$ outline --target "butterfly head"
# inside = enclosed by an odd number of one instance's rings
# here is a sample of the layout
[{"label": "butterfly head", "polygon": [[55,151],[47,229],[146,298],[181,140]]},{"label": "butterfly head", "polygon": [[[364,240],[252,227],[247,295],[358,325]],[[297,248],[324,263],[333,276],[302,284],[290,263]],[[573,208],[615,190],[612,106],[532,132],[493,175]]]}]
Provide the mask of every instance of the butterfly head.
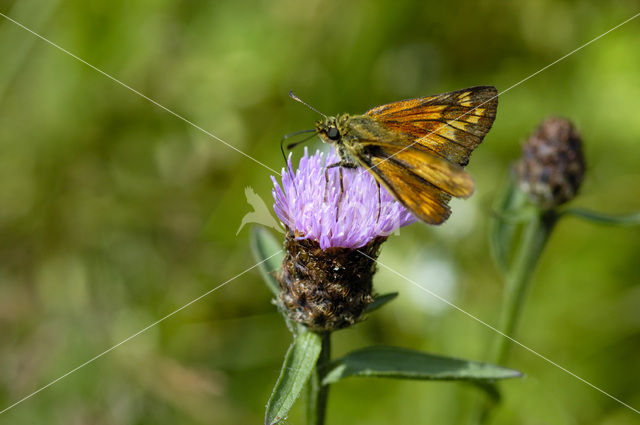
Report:
[{"label": "butterfly head", "polygon": [[346,123],[348,120],[348,115],[341,115],[337,117],[327,117],[321,121],[317,121],[315,127],[316,132],[324,143],[334,144],[340,142],[346,131]]}]

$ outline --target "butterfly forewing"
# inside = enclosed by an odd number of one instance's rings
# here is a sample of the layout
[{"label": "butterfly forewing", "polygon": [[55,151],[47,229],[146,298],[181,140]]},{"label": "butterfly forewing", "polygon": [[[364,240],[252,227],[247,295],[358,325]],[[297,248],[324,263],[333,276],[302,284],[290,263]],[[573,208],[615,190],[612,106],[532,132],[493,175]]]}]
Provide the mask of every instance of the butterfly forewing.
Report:
[{"label": "butterfly forewing", "polygon": [[491,127],[495,118],[497,107],[497,90],[491,86],[478,86],[439,95],[402,101],[380,106],[372,109],[365,114],[389,131],[400,133],[405,136],[407,145],[414,144],[431,150],[437,155],[459,165],[464,166],[468,163],[471,152],[478,146]]}]

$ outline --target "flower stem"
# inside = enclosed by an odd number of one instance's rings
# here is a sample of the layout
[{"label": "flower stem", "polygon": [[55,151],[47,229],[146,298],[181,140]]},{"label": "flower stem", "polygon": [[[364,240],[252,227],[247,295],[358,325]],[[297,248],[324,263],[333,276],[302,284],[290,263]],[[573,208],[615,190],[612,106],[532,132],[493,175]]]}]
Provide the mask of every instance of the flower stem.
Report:
[{"label": "flower stem", "polygon": [[[559,217],[558,213],[554,210],[548,210],[537,213],[526,226],[515,258],[507,272],[505,280],[505,292],[498,329],[506,335],[513,337],[515,333],[532,276],[538,261]],[[508,359],[511,341],[502,335],[497,335],[489,360],[491,363],[503,365]],[[472,411],[471,424],[482,424],[488,421],[490,412],[495,403],[488,401],[476,404],[477,408]]]},{"label": "flower stem", "polygon": [[[517,255],[506,276],[505,295],[498,329],[508,336],[513,336],[517,326],[522,308],[535,267],[558,218],[558,216],[554,210],[549,210],[536,215],[528,224],[524,232]],[[511,341],[500,334],[496,340],[491,360],[497,364],[503,364],[508,358]]]},{"label": "flower stem", "polygon": [[309,380],[308,388],[307,413],[307,420],[308,425],[324,425],[325,421],[326,411],[329,389],[329,385],[323,385],[322,381],[329,368],[331,357],[331,347],[330,332],[321,333],[322,343],[322,348],[315,368]]}]

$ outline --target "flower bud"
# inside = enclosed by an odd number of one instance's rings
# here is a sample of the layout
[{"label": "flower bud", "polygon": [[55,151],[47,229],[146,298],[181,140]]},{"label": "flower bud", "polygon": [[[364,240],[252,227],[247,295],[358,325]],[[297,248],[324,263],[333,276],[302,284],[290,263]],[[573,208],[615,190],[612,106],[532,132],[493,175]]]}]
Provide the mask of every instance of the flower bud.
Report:
[{"label": "flower bud", "polygon": [[522,156],[516,167],[520,188],[529,195],[532,202],[545,209],[551,209],[569,201],[575,197],[582,182],[585,169],[585,162],[582,150],[582,144],[580,135],[570,121],[562,118],[550,117],[542,123],[523,146]]}]

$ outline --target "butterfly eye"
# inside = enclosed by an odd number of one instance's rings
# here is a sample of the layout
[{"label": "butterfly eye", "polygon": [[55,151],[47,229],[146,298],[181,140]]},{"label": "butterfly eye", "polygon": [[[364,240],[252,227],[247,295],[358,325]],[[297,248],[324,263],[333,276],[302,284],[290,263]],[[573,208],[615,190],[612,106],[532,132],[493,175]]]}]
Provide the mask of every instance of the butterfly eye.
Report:
[{"label": "butterfly eye", "polygon": [[340,138],[340,134],[337,128],[333,127],[331,127],[326,133],[328,138],[332,140],[337,140]]}]

